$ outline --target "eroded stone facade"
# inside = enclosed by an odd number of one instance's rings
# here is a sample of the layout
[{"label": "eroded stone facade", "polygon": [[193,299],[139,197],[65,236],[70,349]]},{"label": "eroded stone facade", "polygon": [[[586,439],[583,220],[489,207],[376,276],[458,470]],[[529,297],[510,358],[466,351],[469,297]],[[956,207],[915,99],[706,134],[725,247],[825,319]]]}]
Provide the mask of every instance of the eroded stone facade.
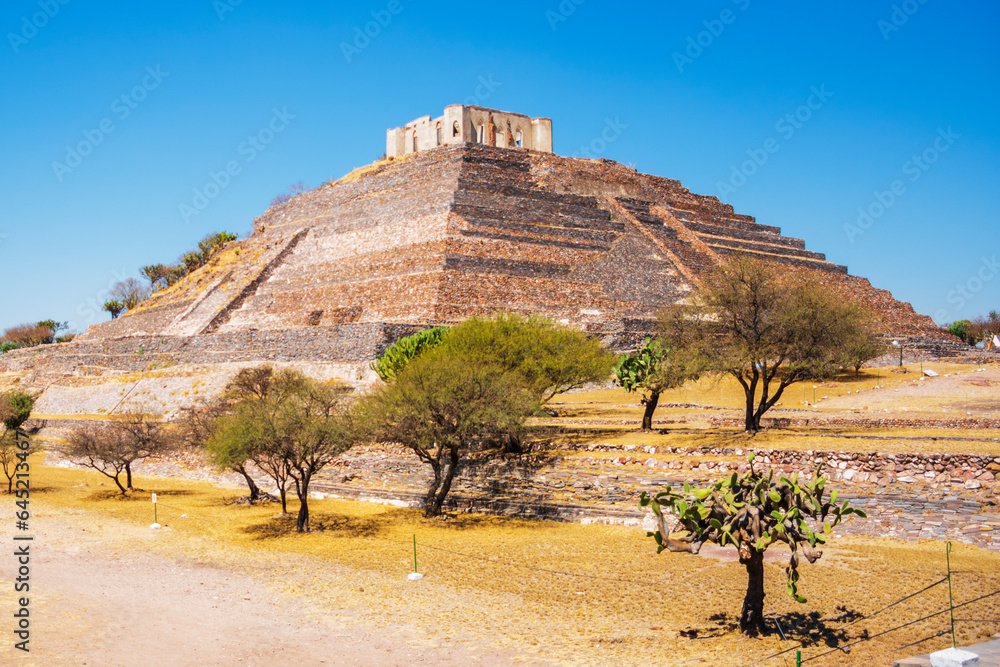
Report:
[{"label": "eroded stone facade", "polygon": [[804,241],[783,236],[778,228],[761,224],[714,198],[691,193],[677,181],[641,173],[612,161],[569,158],[540,152],[461,143],[377,163],[271,209],[255,221],[252,237],[229,245],[212,263],[118,319],[93,326],[71,344],[8,353],[0,362],[0,370],[40,372],[45,363],[66,373],[76,368],[138,371],[151,364],[280,362],[354,364],[362,374],[369,361],[400,336],[431,325],[455,323],[472,316],[508,311],[551,317],[601,337],[614,348],[627,349],[653,330],[658,309],[690,298],[705,274],[727,255],[746,254],[783,264],[786,270],[817,278],[846,300],[867,304],[881,317],[883,334],[905,340],[908,350],[924,349],[942,357],[969,350],[906,304],[805,247]]},{"label": "eroded stone facade", "polygon": [[429,149],[466,143],[474,143],[503,148],[517,148],[552,153],[552,121],[546,118],[531,118],[525,115],[474,106],[452,105],[445,108],[443,116],[436,118],[425,116],[414,120],[404,126],[387,130],[386,157],[398,157]]}]

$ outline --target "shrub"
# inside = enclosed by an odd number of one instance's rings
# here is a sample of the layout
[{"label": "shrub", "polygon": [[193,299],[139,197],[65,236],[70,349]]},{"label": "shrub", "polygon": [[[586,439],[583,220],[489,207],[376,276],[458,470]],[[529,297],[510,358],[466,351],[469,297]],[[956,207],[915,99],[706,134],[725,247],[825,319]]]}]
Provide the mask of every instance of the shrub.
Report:
[{"label": "shrub", "polygon": [[299,183],[289,186],[286,192],[279,194],[271,201],[270,206],[272,207],[284,204],[291,200],[295,196],[307,192],[308,189],[301,180]]},{"label": "shrub", "polygon": [[970,330],[972,323],[968,320],[962,320],[951,323],[947,328],[947,331],[952,334],[963,340],[964,342],[969,343],[968,338],[970,334]]},{"label": "shrub", "polygon": [[384,351],[376,360],[370,364],[370,368],[376,372],[383,381],[388,381],[392,379],[410,362],[426,350],[439,346],[443,341],[444,334],[448,331],[448,328],[439,326],[421,331],[398,340]]},{"label": "shrub", "polygon": [[46,326],[40,326],[36,324],[22,324],[7,329],[0,339],[0,343],[14,344],[18,348],[37,346],[52,341],[53,334],[53,330]]}]

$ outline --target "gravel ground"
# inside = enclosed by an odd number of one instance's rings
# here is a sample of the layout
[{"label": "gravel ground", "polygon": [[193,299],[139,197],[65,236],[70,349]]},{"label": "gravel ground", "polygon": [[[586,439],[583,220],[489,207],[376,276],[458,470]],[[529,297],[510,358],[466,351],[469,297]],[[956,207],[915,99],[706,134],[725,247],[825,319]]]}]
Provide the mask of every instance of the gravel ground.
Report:
[{"label": "gravel ground", "polygon": [[[24,665],[180,666],[185,665],[263,665],[281,663],[299,665],[488,665],[513,664],[515,656],[487,648],[457,648],[453,645],[415,646],[402,627],[397,635],[338,614],[336,618],[306,594],[290,598],[272,590],[289,564],[273,561],[237,567],[215,562],[179,537],[81,512],[50,509],[34,515],[30,591],[31,627],[30,654],[15,650],[7,639],[0,648],[0,663]],[[13,581],[15,567],[14,558],[0,559],[0,572],[5,581]],[[10,619],[16,601],[7,593],[0,601],[2,617]],[[160,548],[135,548],[155,540]],[[171,542],[165,555],[162,542]]]}]

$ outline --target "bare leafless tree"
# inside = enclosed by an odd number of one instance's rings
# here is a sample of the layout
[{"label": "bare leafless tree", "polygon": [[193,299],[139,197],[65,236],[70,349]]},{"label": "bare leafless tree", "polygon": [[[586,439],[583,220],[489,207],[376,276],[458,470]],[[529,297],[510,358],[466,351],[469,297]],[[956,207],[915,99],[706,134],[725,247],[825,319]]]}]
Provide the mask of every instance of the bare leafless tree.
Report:
[{"label": "bare leafless tree", "polygon": [[117,301],[123,305],[126,310],[132,310],[142,301],[150,296],[150,288],[134,278],[130,277],[118,283],[110,290],[109,295],[111,299]]},{"label": "bare leafless tree", "polygon": [[[122,494],[126,494],[133,489],[133,464],[154,455],[163,454],[174,448],[177,442],[165,430],[162,422],[139,407],[133,407],[119,417],[100,425],[91,424],[77,428],[70,434],[68,456],[79,464],[95,469],[115,482]],[[123,472],[126,477],[123,485],[121,478]]]}]

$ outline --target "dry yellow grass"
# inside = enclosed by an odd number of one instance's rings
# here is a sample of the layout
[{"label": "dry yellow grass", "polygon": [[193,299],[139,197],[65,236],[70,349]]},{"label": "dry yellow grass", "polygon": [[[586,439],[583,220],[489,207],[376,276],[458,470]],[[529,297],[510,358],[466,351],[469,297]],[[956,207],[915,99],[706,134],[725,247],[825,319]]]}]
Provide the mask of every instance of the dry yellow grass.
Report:
[{"label": "dry yellow grass", "polygon": [[[831,408],[821,399],[825,395],[830,400],[858,390],[871,391],[873,386],[882,386],[874,396],[891,397],[895,390],[910,386],[919,381],[921,369],[934,370],[941,376],[927,382],[956,379],[959,374],[965,379],[977,380],[981,377],[995,377],[1000,365],[996,364],[985,366],[987,374],[972,374],[979,366],[966,364],[928,363],[924,364],[905,364],[906,373],[897,373],[898,367],[862,369],[858,377],[852,372],[842,374],[830,380],[813,382],[807,381],[794,384],[785,390],[780,403],[782,407],[798,409],[804,401],[812,403],[815,385],[820,413]],[[706,378],[662,393],[660,403],[695,404],[722,408],[743,409],[743,393],[735,379],[726,376],[721,378]],[[597,402],[605,406],[638,404],[639,395],[612,389],[560,395],[556,403],[566,405]],[[940,407],[943,396],[937,394],[926,397],[932,406]]]},{"label": "dry yellow grass", "polygon": [[261,254],[262,250],[256,249],[249,256],[246,252],[246,242],[238,241],[229,245],[223,250],[214,255],[207,264],[186,275],[171,286],[153,293],[149,298],[143,301],[125,315],[135,314],[151,308],[164,306],[181,301],[193,299],[196,295],[195,291],[218,277],[222,272],[227,271],[240,264],[250,264]]},{"label": "dry yellow grass", "polygon": [[411,159],[417,154],[412,153],[392,158],[383,158],[364,166],[355,168],[347,174],[339,179],[326,183],[324,187],[331,187],[352,182],[366,176],[375,174],[390,164],[397,163]]},{"label": "dry yellow grass", "polygon": [[[743,394],[736,381],[730,378],[704,380],[662,393],[653,426],[664,432],[644,433],[638,432],[643,410],[639,394],[631,394],[619,389],[598,390],[561,395],[549,405],[559,413],[557,417],[536,420],[538,424],[568,428],[572,434],[547,438],[552,441],[571,440],[579,444],[601,443],[644,446],[723,447],[768,447],[780,449],[896,453],[917,450],[938,453],[996,454],[1000,429],[967,429],[962,421],[973,411],[976,418],[1000,419],[1000,376],[995,365],[979,374],[975,365],[925,364],[941,373],[939,378],[918,381],[920,365],[908,365],[909,374],[894,373],[894,369],[864,369],[857,379],[852,373],[816,385],[817,406],[803,406],[803,402],[813,403],[813,383],[792,384],[777,407],[765,416],[815,420],[836,419],[843,423],[781,429],[768,429],[752,438],[737,427],[710,427],[714,418],[741,419]],[[860,427],[851,425],[850,420],[876,421],[899,418],[916,420],[913,426]],[[940,439],[930,446],[906,438]],[[694,408],[669,407],[676,404],[703,406]],[[862,436],[851,438],[838,438],[834,435]],[[955,428],[941,425],[956,422]]]},{"label": "dry yellow grass", "polygon": [[[348,501],[312,501],[314,534],[294,535],[291,519],[276,516],[276,506],[248,507],[228,504],[240,491],[175,479],[138,478],[143,490],[127,500],[113,496],[111,484],[95,473],[34,465],[32,469],[34,512],[93,524],[106,540],[115,540],[116,526],[144,526],[152,521],[149,491],[159,493],[159,521],[167,527],[139,546],[121,540],[120,549],[152,549],[171,557],[251,571],[291,597],[306,596],[321,603],[332,614],[359,618],[418,643],[460,643],[474,637],[529,655],[541,655],[563,664],[664,664],[743,665],[792,645],[773,637],[761,640],[743,639],[731,629],[746,582],[738,562],[677,554],[656,555],[652,542],[636,529],[524,521],[469,514],[446,521],[426,521],[416,511]],[[809,642],[804,657],[824,652],[823,637],[841,631],[844,611],[868,614],[944,576],[944,544],[857,539],[839,540],[816,566],[803,566],[803,591],[811,602],[799,606],[786,595],[780,561],[767,564],[767,611],[782,618],[788,632]],[[944,637],[898,654],[893,649],[945,629],[946,614],[855,648],[850,655],[836,654],[812,663],[822,665],[890,664],[891,658],[945,646]],[[1000,588],[1000,555],[957,544],[951,560],[958,574],[955,597],[961,602]],[[946,607],[948,591],[941,586],[880,616],[847,627],[845,637],[856,638],[866,629],[871,635]],[[959,618],[1000,618],[999,596],[966,608]],[[960,641],[972,644],[1000,630],[1000,625],[961,624]],[[412,567],[412,535],[417,534],[420,570],[427,578],[416,585],[405,580]],[[679,634],[688,629],[698,630],[696,639]]]}]

